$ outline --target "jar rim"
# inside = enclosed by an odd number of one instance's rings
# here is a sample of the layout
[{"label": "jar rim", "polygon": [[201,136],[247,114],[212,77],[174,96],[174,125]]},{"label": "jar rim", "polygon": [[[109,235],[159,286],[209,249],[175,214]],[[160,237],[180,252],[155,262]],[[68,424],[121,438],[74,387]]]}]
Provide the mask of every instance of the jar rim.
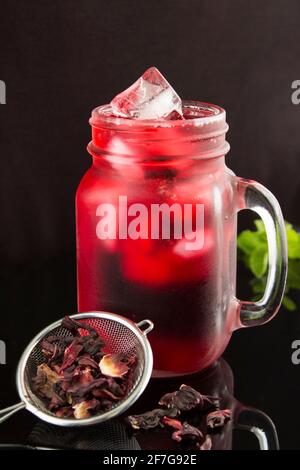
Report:
[{"label": "jar rim", "polygon": [[226,113],[224,109],[217,105],[195,100],[183,100],[183,105],[184,115],[188,118],[171,120],[161,119],[151,119],[143,120],[119,117],[113,115],[111,106],[108,104],[96,107],[93,111],[89,122],[94,127],[133,131],[141,129],[145,130],[145,127],[152,128],[203,128],[212,126],[226,132],[228,127],[226,123]]}]

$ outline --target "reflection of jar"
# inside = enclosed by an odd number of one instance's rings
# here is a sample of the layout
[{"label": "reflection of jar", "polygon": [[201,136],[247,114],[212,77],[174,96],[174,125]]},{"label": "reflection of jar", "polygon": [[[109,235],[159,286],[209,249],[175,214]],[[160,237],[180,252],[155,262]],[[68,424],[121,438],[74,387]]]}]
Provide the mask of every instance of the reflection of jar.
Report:
[{"label": "reflection of jar", "polygon": [[[78,311],[107,310],[122,314],[137,321],[149,316],[156,326],[150,339],[153,348],[155,373],[162,376],[186,374],[205,369],[223,353],[233,331],[242,324],[249,325],[262,323],[271,318],[277,310],[284,289],[286,258],[286,250],[282,216],[276,199],[258,183],[237,178],[226,166],[224,157],[229,147],[225,139],[227,128],[224,110],[217,106],[187,101],[184,106],[185,120],[163,121],[141,121],[113,117],[109,106],[103,106],[94,110],[91,118],[92,140],[88,148],[94,162],[83,178],[78,189],[76,199],[77,229]],[[236,262],[236,235],[237,211],[246,208],[256,210],[263,218],[268,233],[270,258],[269,281],[263,301],[256,303],[238,302],[235,296]]]},{"label": "reflection of jar", "polygon": [[[193,375],[184,378],[184,383],[194,388],[203,394],[220,398],[221,406],[222,409],[230,409],[232,413],[232,418],[225,425],[220,432],[211,434],[212,444],[212,450],[232,450],[233,430],[251,432],[257,437],[258,443],[257,447],[263,450],[277,450],[279,447],[276,429],[271,419],[263,412],[254,408],[245,406],[234,398],[234,379],[232,371],[228,363],[221,358],[216,364],[203,373]],[[179,378],[170,378],[168,381],[159,379],[152,379],[145,392],[139,400],[130,411],[130,414],[135,414],[142,413],[146,410],[157,408],[160,397],[179,388],[182,382]],[[158,432],[157,429],[137,434],[136,437],[142,449],[173,449],[177,448],[168,431],[164,430]]]}]

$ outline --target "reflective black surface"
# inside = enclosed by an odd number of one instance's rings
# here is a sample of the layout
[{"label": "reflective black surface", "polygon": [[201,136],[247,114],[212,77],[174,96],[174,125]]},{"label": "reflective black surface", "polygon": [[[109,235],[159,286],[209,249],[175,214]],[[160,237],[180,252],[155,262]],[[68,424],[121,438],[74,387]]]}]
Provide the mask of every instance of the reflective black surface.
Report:
[{"label": "reflective black surface", "polygon": [[[190,384],[203,393],[219,395],[222,399],[222,406],[232,408],[233,420],[227,424],[222,433],[213,437],[213,449],[257,449],[261,445],[276,448],[276,435],[272,423],[276,426],[281,449],[300,449],[300,436],[298,431],[299,409],[297,405],[300,386],[300,366],[293,365],[291,359],[291,342],[300,337],[300,320],[297,312],[287,312],[282,308],[277,317],[265,326],[235,332],[222,360],[205,372],[188,377],[164,380],[153,379],[144,394],[129,412],[134,413],[144,412],[157,406],[157,401],[162,394],[174,390],[182,383]],[[18,401],[15,383],[15,372],[19,357],[29,340],[43,327],[67,313],[74,313],[76,309],[76,275],[74,259],[61,258],[47,263],[5,267],[1,271],[2,301],[0,329],[0,337],[7,345],[7,365],[0,365],[0,406],[3,408]],[[133,435],[129,433],[122,418],[104,424],[99,427],[82,429],[74,431],[51,427],[42,423],[24,409],[0,426],[0,443],[29,443],[37,446],[48,447],[122,449],[171,449],[176,448],[167,431],[159,430]],[[239,297],[250,298],[245,275],[239,274]]]}]

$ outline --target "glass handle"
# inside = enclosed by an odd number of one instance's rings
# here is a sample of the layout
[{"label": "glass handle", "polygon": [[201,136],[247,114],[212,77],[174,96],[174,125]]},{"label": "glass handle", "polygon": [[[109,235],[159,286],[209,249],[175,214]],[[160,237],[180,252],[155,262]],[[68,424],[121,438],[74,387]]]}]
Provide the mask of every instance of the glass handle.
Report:
[{"label": "glass handle", "polygon": [[236,415],[234,427],[235,429],[250,432],[257,438],[260,450],[279,450],[279,443],[276,428],[273,422],[270,417],[260,410],[253,408],[245,406],[239,403],[237,417]]},{"label": "glass handle", "polygon": [[238,205],[238,210],[246,209],[250,209],[256,212],[261,218],[265,226],[268,244],[268,262],[269,266],[265,291],[263,296],[258,302],[244,301],[238,300],[239,322],[238,327],[262,325],[275,316],[280,306],[284,292],[287,272],[287,248],[286,235],[284,221],[280,207],[278,202],[272,193],[263,186],[257,182],[240,178],[236,178],[237,183]]}]

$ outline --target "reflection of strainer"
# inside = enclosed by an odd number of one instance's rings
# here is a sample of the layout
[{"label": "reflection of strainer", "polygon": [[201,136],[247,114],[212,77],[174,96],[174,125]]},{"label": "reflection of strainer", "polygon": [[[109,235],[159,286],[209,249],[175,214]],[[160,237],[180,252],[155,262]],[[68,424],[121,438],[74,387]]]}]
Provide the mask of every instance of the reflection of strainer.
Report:
[{"label": "reflection of strainer", "polygon": [[44,421],[61,426],[76,426],[96,424],[112,418],[124,412],[135,402],[142,393],[147,385],[151,375],[153,363],[152,351],[146,335],[153,329],[153,323],[149,320],[144,320],[137,324],[121,316],[106,312],[91,312],[72,315],[71,318],[88,324],[96,329],[105,342],[104,352],[117,354],[121,353],[126,357],[137,356],[137,364],[134,371],[134,377],[132,386],[125,397],[114,405],[110,410],[88,418],[81,419],[56,417],[32,391],[32,379],[36,375],[37,367],[45,361],[42,353],[41,342],[50,336],[55,335],[63,338],[71,335],[70,331],[61,326],[61,319],[43,330],[29,343],[20,360],[17,371],[17,388],[22,402],[0,411],[0,423],[20,409],[25,408]]},{"label": "reflection of strainer", "polygon": [[128,429],[123,421],[117,418],[92,426],[81,428],[63,428],[39,421],[30,433],[27,439],[28,444],[35,448],[62,449],[95,450],[140,450],[141,448],[136,438],[129,428]]}]

